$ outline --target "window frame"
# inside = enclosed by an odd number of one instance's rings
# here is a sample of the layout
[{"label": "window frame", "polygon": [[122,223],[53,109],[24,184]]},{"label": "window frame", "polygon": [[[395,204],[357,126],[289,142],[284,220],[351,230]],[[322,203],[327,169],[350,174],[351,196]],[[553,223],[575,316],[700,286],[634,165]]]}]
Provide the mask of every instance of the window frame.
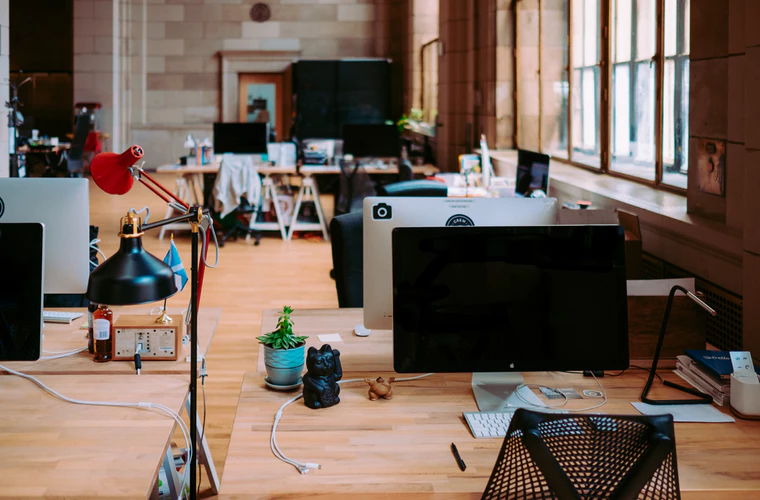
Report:
[{"label": "window frame", "polygon": [[[616,65],[629,65],[631,76],[635,75],[632,67],[639,63],[633,56],[635,50],[632,46],[631,61],[613,64],[611,41],[612,20],[612,0],[599,0],[599,34],[598,43],[600,60],[597,65],[600,71],[597,105],[595,112],[599,112],[599,166],[585,164],[575,159],[573,153],[587,154],[582,150],[574,150],[573,143],[575,134],[582,134],[582,130],[577,130],[573,127],[574,71],[592,68],[592,66],[575,67],[573,61],[573,18],[575,2],[585,0],[567,0],[567,27],[568,41],[567,72],[568,79],[567,120],[567,158],[551,155],[554,160],[592,171],[635,181],[655,188],[684,195],[688,189],[663,182],[664,160],[663,128],[664,106],[664,78],[665,60],[674,61],[676,89],[674,98],[675,106],[673,119],[682,118],[682,102],[676,99],[683,89],[683,70],[689,59],[689,54],[683,54],[683,49],[686,42],[683,18],[689,15],[684,6],[686,0],[678,0],[677,50],[675,55],[664,57],[665,29],[664,20],[665,0],[655,0],[656,18],[656,40],[655,53],[651,60],[652,66],[655,71],[655,139],[655,171],[654,180],[639,177],[611,169],[611,138],[613,123],[611,96],[612,74]],[[543,17],[543,4],[545,0],[538,0],[540,16]],[[545,150],[540,134],[538,140],[539,151]],[[539,54],[543,51],[541,34],[539,30]],[[516,74],[521,70],[518,64],[515,70]],[[636,0],[633,0],[631,7],[635,9]],[[688,166],[689,159],[684,157],[684,162]],[[636,35],[632,34],[632,42],[636,41]],[[679,148],[676,141],[675,152]],[[539,130],[543,127],[539,121]],[[630,106],[634,106],[632,98]],[[635,32],[634,24],[631,31]],[[516,108],[520,104],[515,102]]]}]

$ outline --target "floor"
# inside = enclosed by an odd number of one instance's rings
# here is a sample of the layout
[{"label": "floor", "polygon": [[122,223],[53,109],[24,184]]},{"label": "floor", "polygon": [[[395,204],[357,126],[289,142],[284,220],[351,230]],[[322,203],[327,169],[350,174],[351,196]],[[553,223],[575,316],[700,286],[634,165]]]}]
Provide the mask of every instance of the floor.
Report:
[{"label": "floor", "polygon": [[[332,266],[330,245],[319,238],[299,239],[284,243],[274,231],[265,235],[258,247],[244,240],[230,241],[220,252],[218,268],[207,270],[202,292],[201,306],[222,308],[223,312],[207,358],[209,376],[206,380],[206,435],[221,479],[244,373],[256,369],[258,346],[255,338],[259,333],[262,309],[290,305],[296,309],[338,307],[335,286],[328,274]],[[147,205],[151,210],[151,221],[163,219],[166,209],[164,203],[146,188],[138,184],[125,196],[108,196],[91,183],[90,201],[91,223],[100,227],[100,247],[108,257],[118,248],[119,219],[131,208],[140,209]],[[163,260],[170,245],[168,236],[162,243],[158,239],[158,229],[143,236],[144,248]],[[190,232],[174,232],[174,239],[189,275],[190,263]],[[189,299],[189,284],[185,290],[169,300],[169,307],[186,307]],[[175,181],[172,175],[158,175],[157,179],[170,189]],[[200,496],[209,496],[206,479],[200,474],[204,481]],[[324,199],[326,213],[332,213],[331,199]],[[213,250],[209,249],[209,262],[213,265]]]}]

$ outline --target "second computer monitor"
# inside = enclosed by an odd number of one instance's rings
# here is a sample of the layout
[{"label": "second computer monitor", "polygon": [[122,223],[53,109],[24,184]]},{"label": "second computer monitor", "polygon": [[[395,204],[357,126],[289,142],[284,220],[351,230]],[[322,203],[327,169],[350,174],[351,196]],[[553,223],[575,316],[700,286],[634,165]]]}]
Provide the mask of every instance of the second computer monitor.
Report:
[{"label": "second computer monitor", "polygon": [[504,198],[415,198],[393,197],[369,197],[364,199],[363,212],[363,267],[364,327],[372,329],[392,329],[393,303],[391,272],[391,233],[395,227],[515,226],[532,226],[556,224],[558,215],[558,201],[552,198],[536,199]]},{"label": "second computer monitor", "polygon": [[213,130],[214,150],[214,154],[267,154],[267,148],[269,132],[269,128],[267,123],[214,123]]},{"label": "second computer monitor", "polygon": [[398,157],[400,153],[400,137],[396,125],[376,124],[368,125],[364,124],[360,125],[356,124],[354,125],[345,125],[343,131],[343,153],[352,155],[356,158],[387,158]]},{"label": "second computer monitor", "polygon": [[[80,294],[86,292],[90,269],[89,192],[89,181],[85,179],[57,178],[0,178],[0,223],[41,223],[45,225],[45,274],[44,293],[49,294]],[[6,262],[0,265],[13,265]]]},{"label": "second computer monitor", "polygon": [[518,163],[516,175],[515,196],[520,197],[537,197],[548,196],[549,182],[549,169],[550,157],[547,155],[525,150],[518,150]]}]

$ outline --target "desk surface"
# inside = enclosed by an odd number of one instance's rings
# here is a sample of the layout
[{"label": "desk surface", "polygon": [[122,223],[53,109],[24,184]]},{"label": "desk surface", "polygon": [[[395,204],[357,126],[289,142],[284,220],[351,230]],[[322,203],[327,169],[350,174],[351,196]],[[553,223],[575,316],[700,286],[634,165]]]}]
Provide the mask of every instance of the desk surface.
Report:
[{"label": "desk surface", "polygon": [[[213,174],[219,172],[220,164],[216,162],[208,165],[198,166],[193,165],[183,166],[174,164],[162,165],[157,168],[157,172],[164,173],[173,173],[176,175]],[[263,164],[256,168],[257,172],[263,175],[296,175],[296,167],[274,167]]]},{"label": "desk surface", "polygon": [[[364,382],[341,386],[341,404],[325,410],[310,410],[299,401],[285,409],[277,440],[283,452],[296,460],[321,463],[322,468],[301,476],[294,468],[275,459],[269,448],[270,429],[276,410],[297,393],[270,391],[265,385],[262,362],[257,373],[245,374],[225,467],[221,493],[223,497],[276,493],[278,498],[320,494],[327,498],[381,495],[404,493],[406,497],[428,497],[448,494],[457,498],[481,498],[503,440],[473,438],[463,420],[462,411],[477,411],[469,374],[439,374],[417,381],[396,383],[393,400],[369,402]],[[724,424],[676,423],[677,456],[683,499],[735,499],[760,498],[760,422],[740,421]],[[310,335],[309,345],[319,345],[317,334],[340,333],[344,342],[329,342],[340,351],[345,379],[401,375],[390,373],[392,336],[390,331],[373,331],[369,338],[356,337],[351,330],[362,319],[362,309],[296,310],[294,317],[296,333]],[[610,399],[598,412],[613,414],[638,414],[629,403],[638,400],[648,373],[634,369],[621,376],[600,379]],[[574,374],[552,373],[525,374],[526,382],[578,389],[599,389],[594,381]],[[448,447],[454,441],[468,467],[464,473],[459,470]],[[655,399],[680,395],[656,382],[652,395]],[[262,333],[271,330],[276,320],[274,309],[263,314]],[[568,402],[568,408],[590,406],[594,398]],[[662,371],[661,375],[678,382],[676,375]]]},{"label": "desk surface", "polygon": [[[298,171],[303,175],[320,175],[331,174],[335,175],[340,174],[341,170],[338,165],[302,165]],[[388,175],[398,174],[398,170],[397,166],[389,166],[386,168],[382,168],[374,166],[364,166],[363,169],[366,173],[371,175],[390,174]],[[412,167],[413,174],[427,176],[436,174],[440,171],[436,166],[429,164],[423,165],[416,165]]]},{"label": "desk surface", "polygon": [[[219,169],[219,163],[213,163],[208,165],[198,166],[193,165],[185,166],[170,164],[159,166],[156,170],[161,173],[173,173],[177,175],[189,175],[194,174],[217,173]],[[303,165],[298,171],[303,175],[336,175],[341,173],[340,167],[336,165]],[[256,169],[260,174],[269,175],[296,175],[296,167],[272,167],[262,165]],[[367,174],[376,175],[386,174],[391,175],[398,174],[398,168],[395,166],[390,166],[386,168],[382,168],[371,166],[366,166],[362,168]],[[428,176],[438,173],[439,169],[433,165],[426,164],[413,166],[413,174]]]},{"label": "desk surface", "polygon": [[[131,498],[146,498],[150,494],[167,445],[170,441],[175,424],[174,420],[160,413],[144,409],[74,405],[58,400],[29,381],[13,376],[0,376],[0,496],[13,497],[101,498],[108,496]],[[95,401],[144,402],[161,403],[180,413],[188,391],[188,376],[127,376],[97,377],[77,375],[40,376],[42,382],[68,397]]]},{"label": "desk surface", "polygon": [[[338,349],[341,353],[342,366],[345,371],[368,370],[393,371],[392,354],[392,330],[375,330],[367,337],[358,337],[353,333],[354,325],[363,323],[363,308],[344,308],[342,309],[296,309],[292,316],[294,322],[294,331],[299,335],[308,335],[307,348],[311,346],[319,347],[323,344],[318,340],[318,335],[339,333],[343,342],[327,342],[334,348]],[[269,309],[263,311],[260,335],[273,331],[277,325],[278,310]],[[257,372],[265,373],[263,346],[259,345]]]},{"label": "desk surface", "polygon": [[[297,497],[318,492],[328,499],[340,495],[365,497],[369,494],[403,494],[407,497],[429,497],[441,494],[455,494],[464,498],[481,498],[502,443],[502,439],[474,439],[462,418],[462,411],[477,411],[469,374],[437,374],[418,381],[396,383],[393,400],[370,402],[367,397],[367,385],[362,382],[342,385],[340,405],[323,410],[311,410],[298,401],[286,409],[278,430],[278,443],[285,454],[293,459],[321,464],[322,468],[301,476],[294,468],[275,459],[268,447],[273,416],[283,402],[295,395],[267,390],[262,373],[248,373],[244,380],[222,481],[221,495],[277,494],[277,498]],[[738,421],[732,424],[676,423],[677,458],[683,498],[760,498],[760,422]],[[611,399],[598,411],[611,414],[638,414],[630,405],[630,401],[637,401],[646,378],[646,372],[634,371],[621,376],[603,378],[602,383]],[[579,375],[544,373],[525,375],[526,382],[581,389],[597,389],[596,383]],[[450,442],[455,442],[467,467],[465,473],[459,470],[449,448]],[[377,377],[380,372],[344,372],[344,379]],[[568,408],[589,406],[594,399],[570,400]],[[661,397],[672,393],[658,385],[655,396]]]},{"label": "desk surface", "polygon": [[[87,350],[76,355],[52,360],[40,360],[32,362],[11,362],[1,363],[12,369],[26,373],[37,374],[123,374],[135,375],[134,363],[130,361],[113,361],[105,363],[95,363]],[[53,352],[67,352],[83,347],[87,347],[86,330],[80,329],[81,324],[86,323],[87,313],[84,309],[84,316],[68,324],[45,323],[43,349]],[[184,360],[190,354],[189,345],[185,345],[177,361],[144,361],[142,365],[142,373],[146,375],[171,374],[189,374],[189,363]],[[198,337],[201,354],[206,355],[221,314],[221,309],[201,308],[199,312]],[[146,310],[121,307],[114,307],[115,318],[122,314],[147,314]],[[177,320],[182,318],[180,309],[169,308],[169,315]],[[5,374],[0,370],[0,375]]]}]

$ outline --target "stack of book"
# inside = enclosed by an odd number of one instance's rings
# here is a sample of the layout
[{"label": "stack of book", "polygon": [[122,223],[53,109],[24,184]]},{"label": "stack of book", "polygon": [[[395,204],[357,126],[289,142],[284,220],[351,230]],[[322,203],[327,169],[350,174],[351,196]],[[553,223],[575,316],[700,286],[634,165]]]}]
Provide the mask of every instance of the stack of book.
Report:
[{"label": "stack of book", "polygon": [[695,388],[711,396],[716,404],[723,406],[729,404],[730,386],[730,374],[734,372],[728,351],[686,350],[685,355],[677,356],[677,364],[674,372]]}]

